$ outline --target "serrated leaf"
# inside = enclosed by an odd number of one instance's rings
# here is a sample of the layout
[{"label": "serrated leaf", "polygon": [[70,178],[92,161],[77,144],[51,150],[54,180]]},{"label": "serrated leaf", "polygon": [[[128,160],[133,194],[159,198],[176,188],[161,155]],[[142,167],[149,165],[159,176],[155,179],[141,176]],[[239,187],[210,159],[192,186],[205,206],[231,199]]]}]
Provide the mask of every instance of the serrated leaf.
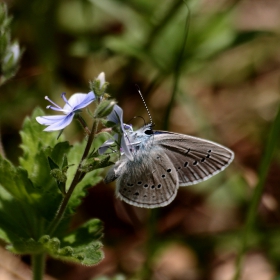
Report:
[{"label": "serrated leaf", "polygon": [[27,203],[31,205],[35,203],[36,199],[35,189],[32,183],[28,177],[27,171],[19,167],[17,168],[12,165],[8,160],[4,159],[0,155],[0,185],[14,197],[19,200]]},{"label": "serrated leaf", "polygon": [[[0,158],[0,238],[13,245],[14,250],[20,253],[31,251],[38,253],[45,250],[45,245],[43,247],[37,241],[54,217],[62,200],[62,195],[57,186],[56,179],[51,176],[51,171],[65,169],[65,174],[70,177],[67,181],[68,185],[71,183],[82,156],[86,142],[76,144],[72,150],[68,142],[57,142],[55,135],[51,136],[46,132],[42,132],[42,126],[38,128],[35,119],[36,115],[41,114],[41,110],[37,110],[32,117],[25,120],[23,130],[21,133],[23,140],[22,147],[25,153],[20,160],[22,167],[16,167],[6,159]],[[80,198],[85,196],[87,187],[95,185],[101,179],[100,175],[101,171],[95,171],[86,175],[80,183],[76,187],[67,207],[66,214],[62,222],[58,227],[56,233],[62,235],[67,227],[70,218],[70,214],[81,202]],[[63,247],[59,246],[60,250],[54,253],[55,239],[51,238],[48,244],[51,254],[67,255],[64,259],[70,258],[73,261],[84,260],[86,257],[80,252],[74,251],[68,257],[69,251],[67,245]],[[96,243],[91,249],[90,254],[96,254],[97,247],[100,248],[100,244]],[[68,168],[74,163],[74,167]],[[84,262],[90,264],[89,260]],[[69,166],[67,158],[69,156]],[[99,139],[96,144],[100,143]]]},{"label": "serrated leaf", "polygon": [[8,243],[12,243],[22,238],[27,238],[31,236],[37,236],[39,227],[38,218],[38,214],[36,210],[26,201],[24,196],[18,196],[22,198],[20,199],[15,198],[11,193],[6,190],[0,185],[0,223],[1,227],[0,232],[0,238]]},{"label": "serrated leaf", "polygon": [[103,226],[102,222],[98,219],[91,219],[75,230],[63,238],[63,245],[68,245],[72,247],[79,247],[84,246],[94,240],[98,240],[102,237],[103,233],[102,234]]},{"label": "serrated leaf", "polygon": [[31,238],[19,240],[12,245],[14,246],[9,246],[9,250],[15,253],[22,254],[32,254],[47,253],[53,257],[62,260],[70,261],[80,263],[86,265],[93,265],[99,263],[103,258],[103,253],[101,250],[102,244],[99,240],[102,235],[102,223],[97,219],[92,219],[65,237],[60,239],[56,237],[51,238],[49,235],[45,235],[39,238],[39,242]]},{"label": "serrated leaf", "polygon": [[0,158],[0,222],[1,226],[0,237],[7,242],[13,242],[22,237],[37,237],[39,233],[40,224],[50,222],[56,214],[62,199],[62,195],[57,187],[56,181],[50,174],[51,169],[48,161],[48,157],[52,157],[52,161],[62,165],[63,161],[63,156],[71,148],[67,142],[57,143],[54,148],[47,146],[56,140],[54,136],[50,137],[48,133],[44,132],[45,139],[42,135],[42,126],[39,132],[35,130],[36,124],[35,116],[42,111],[37,109],[32,118],[27,118],[22,133],[24,154],[20,161],[27,170],[22,167],[15,167],[6,159]]},{"label": "serrated leaf", "polygon": [[[0,203],[3,213],[0,212],[0,222],[2,218],[1,226],[7,233],[12,231],[12,234],[15,234],[19,237],[27,235],[36,237],[39,233],[39,224],[42,222],[47,222],[43,219],[51,220],[55,214],[61,201],[61,195],[55,187],[55,193],[49,192],[49,193],[42,189],[35,187],[29,178],[27,172],[20,167],[15,167],[7,160],[0,157]],[[14,240],[15,236],[11,236],[10,240]],[[10,213],[14,213],[14,215],[10,217]],[[7,200],[9,196],[9,203]],[[13,228],[13,222],[15,225]]]},{"label": "serrated leaf", "polygon": [[23,155],[20,159],[21,166],[27,170],[29,174],[32,174],[32,171],[34,171],[34,165],[36,162],[36,156],[39,150],[44,147],[53,147],[58,142],[56,138],[58,133],[52,133],[43,131],[44,127],[37,122],[35,118],[39,116],[45,115],[44,111],[37,107],[34,111],[31,117],[27,117],[24,121],[22,130],[20,133],[22,141],[21,147],[23,151]]},{"label": "serrated leaf", "polygon": [[[33,201],[33,206],[40,212],[43,217],[49,221],[51,221],[55,215],[62,199],[62,195],[58,187],[55,179],[51,175],[51,169],[48,158],[50,157],[55,166],[62,166],[65,154],[67,154],[71,147],[68,142],[59,142],[56,138],[56,133],[51,133],[43,131],[43,126],[38,123],[35,118],[45,114],[41,109],[36,109],[32,115],[32,116],[25,119],[22,131],[20,133],[22,138],[22,142],[21,146],[24,152],[22,157],[20,159],[20,165],[28,171],[28,178],[33,182],[33,188],[31,192],[36,196],[36,202]],[[26,191],[29,195],[30,188]]]}]

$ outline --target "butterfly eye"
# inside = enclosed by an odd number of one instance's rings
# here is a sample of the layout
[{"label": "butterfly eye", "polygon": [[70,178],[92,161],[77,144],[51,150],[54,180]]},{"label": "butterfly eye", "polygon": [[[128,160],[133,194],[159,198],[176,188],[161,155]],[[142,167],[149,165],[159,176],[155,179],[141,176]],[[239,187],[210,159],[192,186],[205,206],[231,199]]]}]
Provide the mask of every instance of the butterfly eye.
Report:
[{"label": "butterfly eye", "polygon": [[147,135],[152,135],[153,134],[153,130],[149,129],[147,129],[147,131],[146,129],[144,133]]}]

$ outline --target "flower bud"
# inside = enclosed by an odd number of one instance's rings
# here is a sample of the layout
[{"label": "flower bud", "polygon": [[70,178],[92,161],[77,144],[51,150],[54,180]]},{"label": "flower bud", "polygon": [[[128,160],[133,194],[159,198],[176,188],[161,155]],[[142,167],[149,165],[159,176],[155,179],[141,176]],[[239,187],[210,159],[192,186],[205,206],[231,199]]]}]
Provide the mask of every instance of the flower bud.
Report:
[{"label": "flower bud", "polygon": [[108,116],[112,111],[116,102],[112,100],[103,100],[98,106],[95,111],[94,113],[94,117],[97,118],[104,118]]},{"label": "flower bud", "polygon": [[103,72],[101,72],[95,80],[90,82],[90,88],[98,97],[102,97],[105,93],[107,87],[109,83],[105,81],[105,73]]}]

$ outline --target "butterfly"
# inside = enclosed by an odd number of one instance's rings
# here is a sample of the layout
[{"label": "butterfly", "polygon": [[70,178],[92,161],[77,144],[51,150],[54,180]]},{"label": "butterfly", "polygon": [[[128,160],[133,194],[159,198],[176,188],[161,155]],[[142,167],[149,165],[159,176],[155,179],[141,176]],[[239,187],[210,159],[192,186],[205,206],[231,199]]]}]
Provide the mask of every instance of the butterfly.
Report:
[{"label": "butterfly", "polygon": [[208,179],[223,170],[233,161],[234,153],[229,149],[223,146],[213,142],[192,136],[165,131],[152,130],[152,124],[148,124],[136,131],[131,129],[125,130],[125,140],[127,141],[132,157],[123,154],[121,157],[109,171],[104,179],[105,183],[109,183],[117,179],[116,196],[127,203],[138,207],[149,208],[154,208],[166,206],[172,202],[176,196],[179,187],[192,185]]}]

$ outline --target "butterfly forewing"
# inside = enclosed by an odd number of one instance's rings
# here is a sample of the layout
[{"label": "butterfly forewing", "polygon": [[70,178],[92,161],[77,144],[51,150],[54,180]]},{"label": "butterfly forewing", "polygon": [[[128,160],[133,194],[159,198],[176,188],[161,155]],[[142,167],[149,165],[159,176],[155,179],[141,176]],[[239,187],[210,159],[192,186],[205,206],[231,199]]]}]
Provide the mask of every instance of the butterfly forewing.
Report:
[{"label": "butterfly forewing", "polygon": [[163,148],[151,149],[153,150],[148,149],[136,154],[134,160],[132,161],[127,160],[122,169],[123,171],[117,181],[117,186],[116,193],[118,197],[126,202],[135,206],[149,208],[154,208],[164,206],[170,203],[175,198],[179,184],[178,175],[174,166],[167,155],[165,154]]},{"label": "butterfly forewing", "polygon": [[230,164],[234,157],[234,155],[232,151],[220,145],[210,141],[199,138],[186,135],[160,131],[155,131],[154,144],[158,145],[165,150],[164,151],[174,165],[178,174],[179,180],[179,185],[182,186],[192,185],[205,180],[223,170]]}]

